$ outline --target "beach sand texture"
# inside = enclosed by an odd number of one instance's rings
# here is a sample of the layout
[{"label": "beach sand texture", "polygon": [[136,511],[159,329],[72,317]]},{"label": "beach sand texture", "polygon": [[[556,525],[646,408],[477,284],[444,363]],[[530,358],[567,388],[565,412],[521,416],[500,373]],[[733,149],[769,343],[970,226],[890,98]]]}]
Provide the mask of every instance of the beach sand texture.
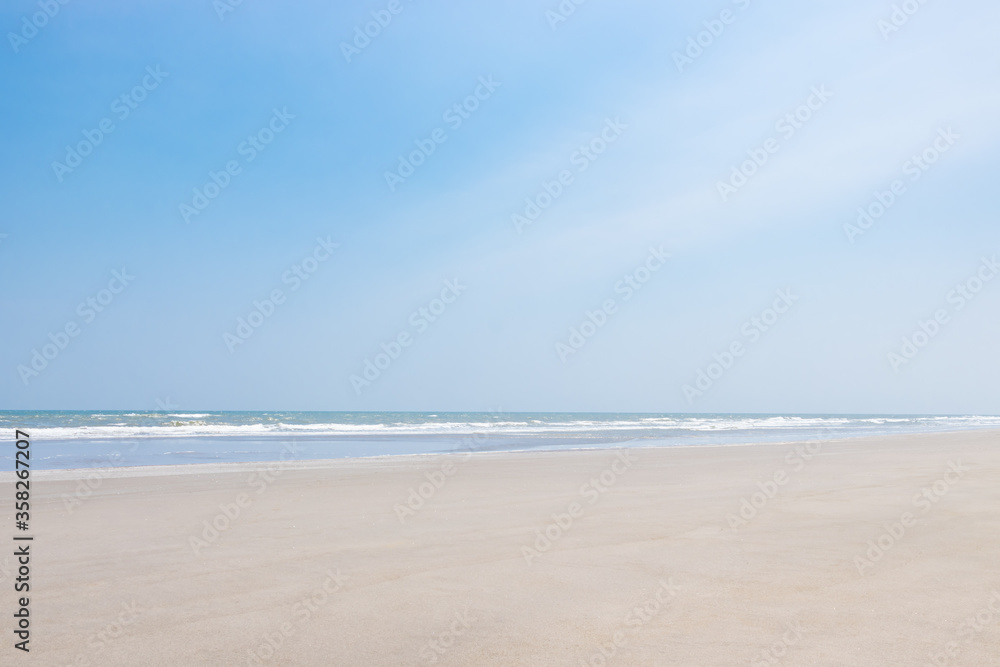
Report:
[{"label": "beach sand texture", "polygon": [[[994,665],[1000,664],[1000,431],[976,431],[797,444],[453,455],[289,462],[269,474],[261,464],[38,472],[32,474],[31,655],[6,648],[22,665],[159,665],[928,665]],[[9,548],[0,559],[3,638],[12,645],[15,559]],[[13,476],[0,475],[0,498],[13,498]],[[14,526],[13,508],[4,500],[4,525]],[[79,485],[87,474],[94,489]]]}]

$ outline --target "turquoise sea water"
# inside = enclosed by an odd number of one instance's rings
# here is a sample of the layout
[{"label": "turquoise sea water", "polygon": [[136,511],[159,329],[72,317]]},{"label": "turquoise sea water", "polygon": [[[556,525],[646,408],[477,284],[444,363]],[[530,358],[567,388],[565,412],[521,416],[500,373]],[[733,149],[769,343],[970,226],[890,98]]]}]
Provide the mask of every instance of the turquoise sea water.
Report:
[{"label": "turquoise sea water", "polygon": [[[990,416],[664,414],[600,413],[518,413],[490,412],[466,413],[323,412],[103,411],[0,411],[0,431],[13,443],[14,429],[26,430],[31,437],[34,468],[76,468],[103,465],[119,466],[274,460],[284,453],[297,459],[331,458],[476,450],[483,451],[609,447],[631,442],[633,446],[659,446],[733,444],[912,433],[1000,427],[1000,417]],[[11,448],[4,448],[2,458],[12,460]]]}]

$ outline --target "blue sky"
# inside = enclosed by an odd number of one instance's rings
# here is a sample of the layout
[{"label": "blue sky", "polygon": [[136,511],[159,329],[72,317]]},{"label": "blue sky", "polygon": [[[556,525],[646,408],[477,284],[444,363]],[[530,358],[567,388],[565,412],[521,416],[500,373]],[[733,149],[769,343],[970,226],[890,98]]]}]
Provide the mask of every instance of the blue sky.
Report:
[{"label": "blue sky", "polygon": [[[552,28],[558,1],[459,6],[409,1],[338,3],[244,1],[221,15],[211,1],[54,3],[36,33],[23,26],[46,5],[17,0],[1,10],[4,150],[0,156],[0,279],[4,323],[0,353],[0,407],[10,409],[151,409],[159,398],[188,409],[467,410],[1000,413],[996,332],[1000,326],[1000,280],[984,282],[972,301],[957,298],[955,287],[991,273],[981,262],[1000,252],[997,212],[1000,48],[993,33],[1000,7],[984,0],[913,3],[889,33],[893,2],[586,2]],[[905,188],[880,219],[850,242],[844,228],[897,179]],[[437,130],[444,140],[392,191],[384,176]],[[184,217],[180,208],[232,161],[239,170],[201,212]],[[531,224],[516,230],[512,218],[564,173],[573,178]],[[779,146],[724,202],[718,186],[772,138]],[[626,300],[622,285],[660,245],[671,258]],[[105,121],[114,127],[71,172],[54,165]],[[282,300],[245,341],[228,338],[276,288]],[[795,303],[754,338],[743,325],[768,313],[778,290],[791,290]],[[376,12],[388,24],[347,62],[343,48]],[[319,238],[338,245],[295,290],[294,267],[314,254]],[[590,337],[572,334],[609,299],[614,311]],[[914,181],[903,165],[927,149],[936,160]],[[707,46],[679,71],[676,58],[698,35]],[[789,138],[776,124],[797,109],[804,120]],[[123,268],[134,278],[119,293],[102,292]],[[472,108],[457,128],[444,112],[463,102]],[[272,139],[249,161],[248,136]],[[814,88],[830,91],[829,98],[802,112]],[[448,303],[435,301],[456,278],[461,287]],[[108,301],[89,322],[86,299]],[[730,364],[723,353],[736,342],[744,349]],[[946,323],[927,324],[942,309]]]}]

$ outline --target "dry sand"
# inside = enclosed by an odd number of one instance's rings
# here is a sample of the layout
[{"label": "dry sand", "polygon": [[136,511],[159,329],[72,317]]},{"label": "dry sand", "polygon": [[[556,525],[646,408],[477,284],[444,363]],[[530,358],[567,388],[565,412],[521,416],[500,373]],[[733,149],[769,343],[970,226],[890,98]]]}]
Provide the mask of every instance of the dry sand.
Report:
[{"label": "dry sand", "polygon": [[[630,468],[617,450],[428,456],[286,463],[270,484],[255,474],[266,466],[250,464],[33,473],[32,624],[31,655],[12,650],[13,556],[0,556],[3,664],[62,665],[418,665],[611,665],[922,665],[927,664],[1000,665],[1000,432],[965,432],[823,443],[819,453],[806,461],[793,444],[629,450]],[[403,523],[397,511],[428,477],[446,481]],[[0,476],[5,525],[13,525],[11,474]],[[239,501],[247,505],[230,521],[219,508]],[[755,494],[779,473],[774,498]],[[875,561],[867,553],[880,538],[885,552]],[[88,497],[79,481],[86,473],[95,487]],[[206,520],[226,529],[204,534]],[[535,530],[555,536],[547,546]],[[743,500],[760,505],[753,517]],[[742,509],[747,521],[733,530]],[[918,495],[927,487],[934,502]]]}]

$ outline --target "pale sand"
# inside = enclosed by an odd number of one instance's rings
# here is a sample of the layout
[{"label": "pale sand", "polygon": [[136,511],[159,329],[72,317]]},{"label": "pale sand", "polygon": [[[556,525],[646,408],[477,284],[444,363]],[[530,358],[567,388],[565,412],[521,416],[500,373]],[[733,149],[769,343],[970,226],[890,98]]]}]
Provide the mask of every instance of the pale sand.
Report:
[{"label": "pale sand", "polygon": [[[770,646],[783,655],[771,665],[919,665],[954,641],[962,653],[940,664],[1000,665],[1000,614],[987,611],[1000,583],[1000,432],[969,432],[833,442],[799,470],[784,460],[792,444],[631,450],[635,463],[591,506],[578,490],[616,458],[614,450],[430,456],[292,463],[260,496],[247,480],[258,464],[111,470],[91,496],[67,514],[62,494],[73,494],[82,471],[34,473],[31,606],[34,622],[30,658],[12,650],[11,558],[0,558],[3,664],[63,665],[243,665],[268,635],[292,630],[265,665],[414,665],[430,654],[429,640],[445,635],[441,665],[582,665],[620,632],[612,665],[751,665]],[[402,524],[392,507],[448,460],[457,469],[417,514]],[[529,566],[521,549],[572,502],[582,502],[584,514]],[[187,539],[244,492],[253,503],[197,557]],[[726,522],[764,481],[783,469],[790,477],[747,525],[734,533]],[[882,558],[860,574],[854,560],[907,510],[918,517]],[[945,476],[951,460],[969,468],[926,513],[912,497]],[[13,525],[11,473],[4,473],[0,487],[5,526]],[[630,610],[656,598],[660,580],[673,579],[675,595],[661,591],[644,620]],[[306,617],[294,605],[312,595],[328,599]],[[341,590],[336,589],[327,572],[347,577]],[[961,626],[978,613],[985,626]],[[464,612],[469,626],[454,622]],[[136,616],[122,611],[134,602]]]}]

